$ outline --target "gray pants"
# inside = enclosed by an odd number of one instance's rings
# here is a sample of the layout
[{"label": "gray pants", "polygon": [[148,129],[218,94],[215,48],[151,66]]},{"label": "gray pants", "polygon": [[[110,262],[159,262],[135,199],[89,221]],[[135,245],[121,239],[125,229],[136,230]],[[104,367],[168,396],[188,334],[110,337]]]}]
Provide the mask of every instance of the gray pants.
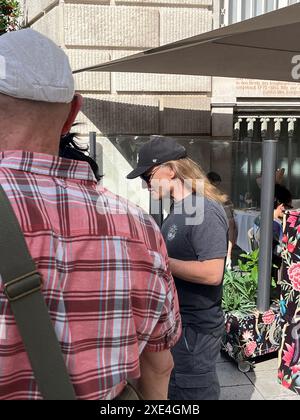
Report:
[{"label": "gray pants", "polygon": [[218,400],[220,396],[220,386],[216,371],[216,364],[220,353],[221,341],[221,333],[207,335],[199,332],[195,332],[191,327],[184,327],[182,335],[179,341],[172,350],[172,354],[174,359],[174,368],[172,372],[169,387],[169,400]]}]

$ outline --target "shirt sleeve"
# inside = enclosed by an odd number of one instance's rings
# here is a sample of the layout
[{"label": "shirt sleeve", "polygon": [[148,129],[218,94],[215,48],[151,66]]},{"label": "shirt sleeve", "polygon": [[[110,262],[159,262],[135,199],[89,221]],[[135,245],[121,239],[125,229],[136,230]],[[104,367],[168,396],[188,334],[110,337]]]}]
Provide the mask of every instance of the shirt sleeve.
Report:
[{"label": "shirt sleeve", "polygon": [[165,286],[165,295],[164,302],[160,316],[145,347],[146,351],[158,352],[172,348],[178,341],[181,335],[181,319],[179,311],[179,306],[177,292],[173,278],[169,268],[169,263],[165,243],[160,233],[160,252],[162,259],[163,270],[160,270],[159,275]]},{"label": "shirt sleeve", "polygon": [[203,261],[222,258],[225,258],[227,254],[228,242],[228,223],[226,215],[223,209],[211,209],[205,212],[203,222],[192,227],[191,232],[191,242],[195,253],[199,261]]}]

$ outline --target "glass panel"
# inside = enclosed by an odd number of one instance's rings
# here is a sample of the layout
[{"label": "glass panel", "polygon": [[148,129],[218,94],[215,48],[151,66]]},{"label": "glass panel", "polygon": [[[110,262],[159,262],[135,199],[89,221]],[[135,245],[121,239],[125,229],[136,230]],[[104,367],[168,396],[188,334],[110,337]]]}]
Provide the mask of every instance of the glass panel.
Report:
[{"label": "glass panel", "polygon": [[[184,136],[180,137],[175,137],[177,141],[185,146],[190,157],[200,165],[205,173],[212,171],[217,172],[222,178],[221,189],[228,194],[237,208],[260,206],[260,197],[259,178],[261,174],[262,155],[261,124],[258,119],[254,125],[253,140],[247,137],[247,125],[245,119],[241,124],[240,141],[204,140],[199,137]],[[293,137],[289,139],[287,118],[283,120],[281,128],[281,134],[278,143],[277,167],[285,169],[283,184],[289,188],[294,199],[300,199],[300,120],[295,123],[295,131]],[[112,143],[132,167],[136,166],[139,150],[142,145],[149,140],[151,136],[118,136],[109,138]],[[246,202],[245,197],[247,192],[251,194],[252,203]],[[270,131],[268,138],[274,137],[274,133]],[[107,178],[113,175],[106,173]],[[122,194],[122,190],[117,192]]]},{"label": "glass panel", "polygon": [[276,7],[276,1],[272,0],[267,0],[266,3],[266,8],[265,12],[269,12],[275,9]]},{"label": "glass panel", "polygon": [[[221,176],[222,180],[220,187],[223,191],[229,195],[236,208],[256,207],[260,207],[260,189],[257,180],[261,173],[261,155],[262,151],[261,142],[257,141],[250,141],[246,139],[238,141],[204,140],[198,137],[174,137],[178,142],[186,147],[189,156],[200,165],[205,173],[212,171],[216,172]],[[148,140],[149,142],[150,136],[118,136],[116,137],[110,137],[110,140],[132,166],[135,168],[140,147]]]},{"label": "glass panel", "polygon": [[255,11],[254,16],[262,15],[260,14],[264,13],[264,0],[254,0],[254,13]]},{"label": "glass panel", "polygon": [[289,138],[288,133],[287,121],[285,120],[282,124],[282,128],[278,146],[278,168],[285,168],[285,174],[283,182],[291,191],[294,199],[300,199],[300,132],[300,124],[298,119],[295,126],[295,131],[293,137]]},{"label": "glass panel", "polygon": [[253,16],[252,11],[252,0],[244,0],[242,3],[242,20],[245,20],[251,18]]},{"label": "glass panel", "polygon": [[238,0],[230,0],[229,5],[229,24],[236,23],[237,21],[238,4]]}]

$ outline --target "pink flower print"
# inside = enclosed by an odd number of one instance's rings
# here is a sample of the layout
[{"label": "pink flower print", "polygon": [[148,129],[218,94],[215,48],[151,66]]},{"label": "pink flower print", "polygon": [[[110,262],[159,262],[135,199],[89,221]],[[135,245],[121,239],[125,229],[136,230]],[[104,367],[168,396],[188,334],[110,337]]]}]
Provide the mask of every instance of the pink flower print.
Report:
[{"label": "pink flower print", "polygon": [[290,245],[289,243],[287,247],[288,251],[288,252],[293,253],[296,247],[294,244],[290,243]]},{"label": "pink flower print", "polygon": [[251,331],[245,331],[243,334],[243,340],[246,341],[253,340],[253,333],[252,335]]},{"label": "pink flower print", "polygon": [[285,366],[290,367],[294,355],[295,349],[295,343],[291,344],[293,345],[286,344],[286,346],[287,350],[284,350],[284,354],[282,358],[282,359],[285,363],[284,362]]},{"label": "pink flower print", "polygon": [[296,263],[292,265],[291,265],[288,270],[288,275],[294,289],[296,291],[300,292],[300,263]]},{"label": "pink flower print", "polygon": [[252,341],[248,343],[247,342],[245,349],[245,356],[248,357],[252,356],[255,351],[257,347],[257,346],[256,342]]},{"label": "pink flower print", "polygon": [[300,365],[296,366],[293,366],[291,369],[293,375],[296,375],[299,371],[300,373]]},{"label": "pink flower print", "polygon": [[265,325],[269,325],[273,323],[275,319],[275,315],[273,311],[271,310],[269,311],[264,313],[263,318],[262,317],[263,321],[263,322]]},{"label": "pink flower print", "polygon": [[286,380],[282,380],[282,384],[285,388],[289,389],[291,386],[291,382],[287,382]]},{"label": "pink flower print", "polygon": [[287,224],[288,223],[291,225],[289,226],[293,228],[295,227],[298,220],[298,217],[294,216],[291,215],[287,220]]}]

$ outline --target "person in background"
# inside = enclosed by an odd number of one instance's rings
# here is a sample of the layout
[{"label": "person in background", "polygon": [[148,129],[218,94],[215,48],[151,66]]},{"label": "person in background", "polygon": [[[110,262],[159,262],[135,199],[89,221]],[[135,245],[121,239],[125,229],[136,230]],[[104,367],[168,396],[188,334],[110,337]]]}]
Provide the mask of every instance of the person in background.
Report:
[{"label": "person in background", "polygon": [[[232,266],[232,252],[233,248],[237,241],[238,231],[236,223],[234,217],[234,205],[230,199],[228,199],[223,206],[227,216],[229,225],[229,236],[228,249],[226,261],[226,268],[231,270]],[[222,181],[221,177],[218,173],[214,172],[210,172],[207,175],[208,180],[218,189]]]},{"label": "person in background", "polygon": [[[282,251],[281,243],[283,238],[283,220],[284,212],[292,208],[292,195],[290,191],[284,186],[280,184],[275,184],[274,201],[273,224],[273,232],[272,255],[272,276],[278,283],[280,270],[282,263],[281,251]],[[254,221],[253,232],[253,236],[259,247],[260,235],[260,215]],[[277,287],[277,297],[279,297],[279,287]]]},{"label": "person in background", "polygon": [[63,158],[76,160],[81,161],[87,161],[90,166],[92,170],[97,181],[100,181],[104,175],[100,175],[99,167],[96,161],[86,154],[88,147],[81,146],[75,141],[76,133],[67,133],[61,137],[59,148],[59,156]]},{"label": "person in background", "polygon": [[173,199],[170,215],[163,221],[162,230],[170,259],[170,268],[175,280],[178,293],[183,326],[182,338],[172,350],[175,365],[171,377],[169,389],[169,399],[174,400],[217,400],[221,391],[216,371],[216,364],[219,356],[221,340],[224,330],[224,319],[221,305],[222,297],[222,286],[228,242],[228,222],[223,206],[227,199],[209,182],[200,167],[187,156],[186,149],[172,138],[156,136],[140,148],[138,166],[126,177],[132,179],[140,176],[150,191],[153,199]]},{"label": "person in background", "polygon": [[[285,168],[278,168],[275,173],[275,184],[280,185],[284,184],[283,183],[285,172]],[[256,182],[259,188],[261,188],[262,179],[262,175],[261,175],[256,178]]]},{"label": "person in background", "polygon": [[[108,400],[117,398],[123,393],[128,380],[137,379],[137,387],[146,399],[166,399],[170,374],[173,367],[173,360],[170,350],[182,334],[177,294],[169,266],[165,245],[159,229],[151,217],[134,205],[98,185],[88,162],[57,157],[61,137],[69,133],[83,102],[82,97],[74,92],[74,80],[68,59],[64,51],[46,37],[31,29],[25,29],[0,36],[0,52],[6,63],[6,79],[0,79],[0,182],[12,206],[24,235],[30,253],[43,279],[43,292],[74,389],[77,399]],[[42,399],[8,301],[4,293],[0,275],[0,314],[1,324],[0,347],[0,399]]]}]

